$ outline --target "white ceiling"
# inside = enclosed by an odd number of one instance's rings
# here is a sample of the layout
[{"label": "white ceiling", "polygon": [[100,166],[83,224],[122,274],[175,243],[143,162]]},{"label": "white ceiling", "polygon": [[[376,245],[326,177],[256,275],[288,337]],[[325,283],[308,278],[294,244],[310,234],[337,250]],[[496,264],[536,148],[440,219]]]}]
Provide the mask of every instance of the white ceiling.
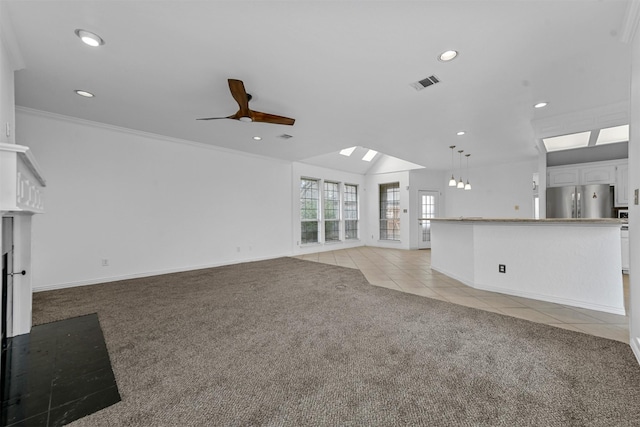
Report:
[{"label": "white ceiling", "polygon": [[[627,13],[628,1],[524,1],[251,1],[44,1],[2,0],[2,12],[8,14],[26,68],[16,73],[16,105],[287,160],[321,159],[327,164],[326,155],[356,144],[433,169],[447,169],[451,164],[450,145],[457,145],[471,155],[471,165],[531,159],[537,156],[536,140],[530,121],[629,100],[630,45],[620,41]],[[229,120],[195,121],[199,117],[228,116],[239,109],[227,87],[227,78],[241,79],[252,96],[251,109],[296,118],[294,127]],[[78,28],[96,32],[107,42],[100,48],[87,48],[73,33]],[[409,84],[435,74],[442,82],[417,92]],[[448,63],[438,62],[437,55],[448,49],[459,50],[459,57]],[[73,94],[76,88],[95,93],[95,99],[85,99]],[[550,105],[534,111],[533,104],[544,99]],[[284,132],[294,137],[286,141],[276,137]],[[456,136],[457,130],[466,130],[466,136]]]}]

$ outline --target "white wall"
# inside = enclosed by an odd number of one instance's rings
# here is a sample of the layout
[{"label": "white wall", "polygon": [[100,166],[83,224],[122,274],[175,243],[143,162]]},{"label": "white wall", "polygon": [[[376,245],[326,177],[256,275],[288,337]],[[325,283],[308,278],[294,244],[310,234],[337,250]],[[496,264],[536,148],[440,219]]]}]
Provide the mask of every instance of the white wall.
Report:
[{"label": "white wall", "polygon": [[[359,174],[350,173],[301,163],[293,162],[293,168],[292,191],[291,195],[292,203],[293,233],[292,242],[294,254],[299,254],[320,252],[336,250],[360,246],[364,245],[362,237],[368,235],[367,222],[362,220],[367,214],[363,211],[364,189],[364,176]],[[339,182],[345,184],[358,185],[358,193],[360,210],[359,231],[360,239],[347,241],[312,244],[300,245],[301,236],[300,217],[300,181],[302,177]],[[320,188],[320,193],[322,196],[322,188]]]},{"label": "white wall", "polygon": [[[401,249],[410,249],[411,231],[410,224],[411,218],[409,214],[410,202],[410,189],[409,171],[401,172],[378,174],[365,176],[365,189],[364,193],[365,197],[362,206],[365,213],[363,217],[367,223],[368,235],[362,236],[367,246]],[[382,184],[399,182],[400,198],[400,241],[380,240],[379,223],[379,185]]]},{"label": "white wall", "polygon": [[[18,143],[29,146],[41,165],[48,182],[45,197],[46,213],[33,219],[33,280],[34,290],[94,283],[287,255],[291,255],[291,164],[216,148],[193,144],[30,110],[18,109],[17,116]],[[108,259],[108,266],[102,266],[102,259]]]},{"label": "white wall", "polygon": [[[14,71],[13,62],[10,54],[5,42],[5,31],[0,31],[0,143],[15,143],[14,132],[15,127],[14,90]],[[6,126],[8,122],[11,130],[10,136],[6,136]]]},{"label": "white wall", "polygon": [[[472,190],[468,191],[446,186],[444,191],[445,197],[445,211],[447,217],[519,218],[533,218],[533,194],[532,181],[533,173],[538,172],[539,167],[537,158],[528,161],[511,163],[482,168],[474,168],[469,170],[470,182]],[[449,171],[446,176],[450,177],[452,171]],[[466,182],[466,176],[462,180]],[[458,180],[459,175],[455,175]]]},{"label": "white wall", "polygon": [[636,31],[632,51],[631,110],[629,152],[629,219],[630,265],[630,344],[636,356],[640,362],[640,206],[634,203],[634,191],[639,191],[640,187],[640,33]]}]

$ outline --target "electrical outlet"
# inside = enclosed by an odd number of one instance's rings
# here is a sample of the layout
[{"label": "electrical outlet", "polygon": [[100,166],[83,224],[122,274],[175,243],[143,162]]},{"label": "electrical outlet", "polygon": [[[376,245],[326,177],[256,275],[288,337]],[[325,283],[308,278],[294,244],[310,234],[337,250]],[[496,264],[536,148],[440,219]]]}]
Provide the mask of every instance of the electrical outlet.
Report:
[{"label": "electrical outlet", "polygon": [[237,252],[240,252],[241,250],[240,246],[237,246],[236,250],[237,248]]},{"label": "electrical outlet", "polygon": [[634,204],[637,205],[639,204],[639,189],[635,189],[634,192]]},{"label": "electrical outlet", "polygon": [[103,259],[101,260],[101,264],[104,268],[105,267],[109,266],[109,260],[107,259]]},{"label": "electrical outlet", "polygon": [[504,264],[499,264],[499,273],[506,273],[506,265]]}]

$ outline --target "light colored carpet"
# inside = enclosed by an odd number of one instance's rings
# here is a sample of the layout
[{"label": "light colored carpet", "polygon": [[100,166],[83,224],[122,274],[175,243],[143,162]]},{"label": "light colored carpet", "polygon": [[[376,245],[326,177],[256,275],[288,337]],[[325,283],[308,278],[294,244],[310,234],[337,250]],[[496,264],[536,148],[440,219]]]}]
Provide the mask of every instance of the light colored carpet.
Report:
[{"label": "light colored carpet", "polygon": [[34,294],[34,319],[37,324],[94,312],[98,313],[123,401],[72,424],[80,426],[322,425],[535,426],[638,426],[640,402],[640,368],[629,347],[622,343],[369,285],[358,270],[287,258]]}]

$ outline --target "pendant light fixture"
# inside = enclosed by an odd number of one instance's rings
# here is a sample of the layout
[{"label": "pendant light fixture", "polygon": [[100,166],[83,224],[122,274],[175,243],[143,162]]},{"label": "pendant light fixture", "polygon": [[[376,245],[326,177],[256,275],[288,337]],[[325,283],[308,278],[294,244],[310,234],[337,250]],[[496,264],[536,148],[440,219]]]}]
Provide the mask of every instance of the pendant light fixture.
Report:
[{"label": "pendant light fixture", "polygon": [[471,186],[469,182],[469,158],[471,154],[465,154],[465,156],[467,159],[467,181],[464,187],[464,190],[471,190]]},{"label": "pendant light fixture", "polygon": [[455,145],[453,145],[449,147],[451,149],[452,157],[452,174],[451,178],[449,182],[449,186],[451,187],[455,187],[457,184],[456,180],[453,173],[454,171],[454,151]]},{"label": "pendant light fixture", "polygon": [[458,150],[459,154],[460,173],[460,179],[457,183],[457,188],[460,189],[464,189],[465,185],[462,179],[462,174],[461,176],[462,169],[461,160],[461,156],[464,150]]}]

